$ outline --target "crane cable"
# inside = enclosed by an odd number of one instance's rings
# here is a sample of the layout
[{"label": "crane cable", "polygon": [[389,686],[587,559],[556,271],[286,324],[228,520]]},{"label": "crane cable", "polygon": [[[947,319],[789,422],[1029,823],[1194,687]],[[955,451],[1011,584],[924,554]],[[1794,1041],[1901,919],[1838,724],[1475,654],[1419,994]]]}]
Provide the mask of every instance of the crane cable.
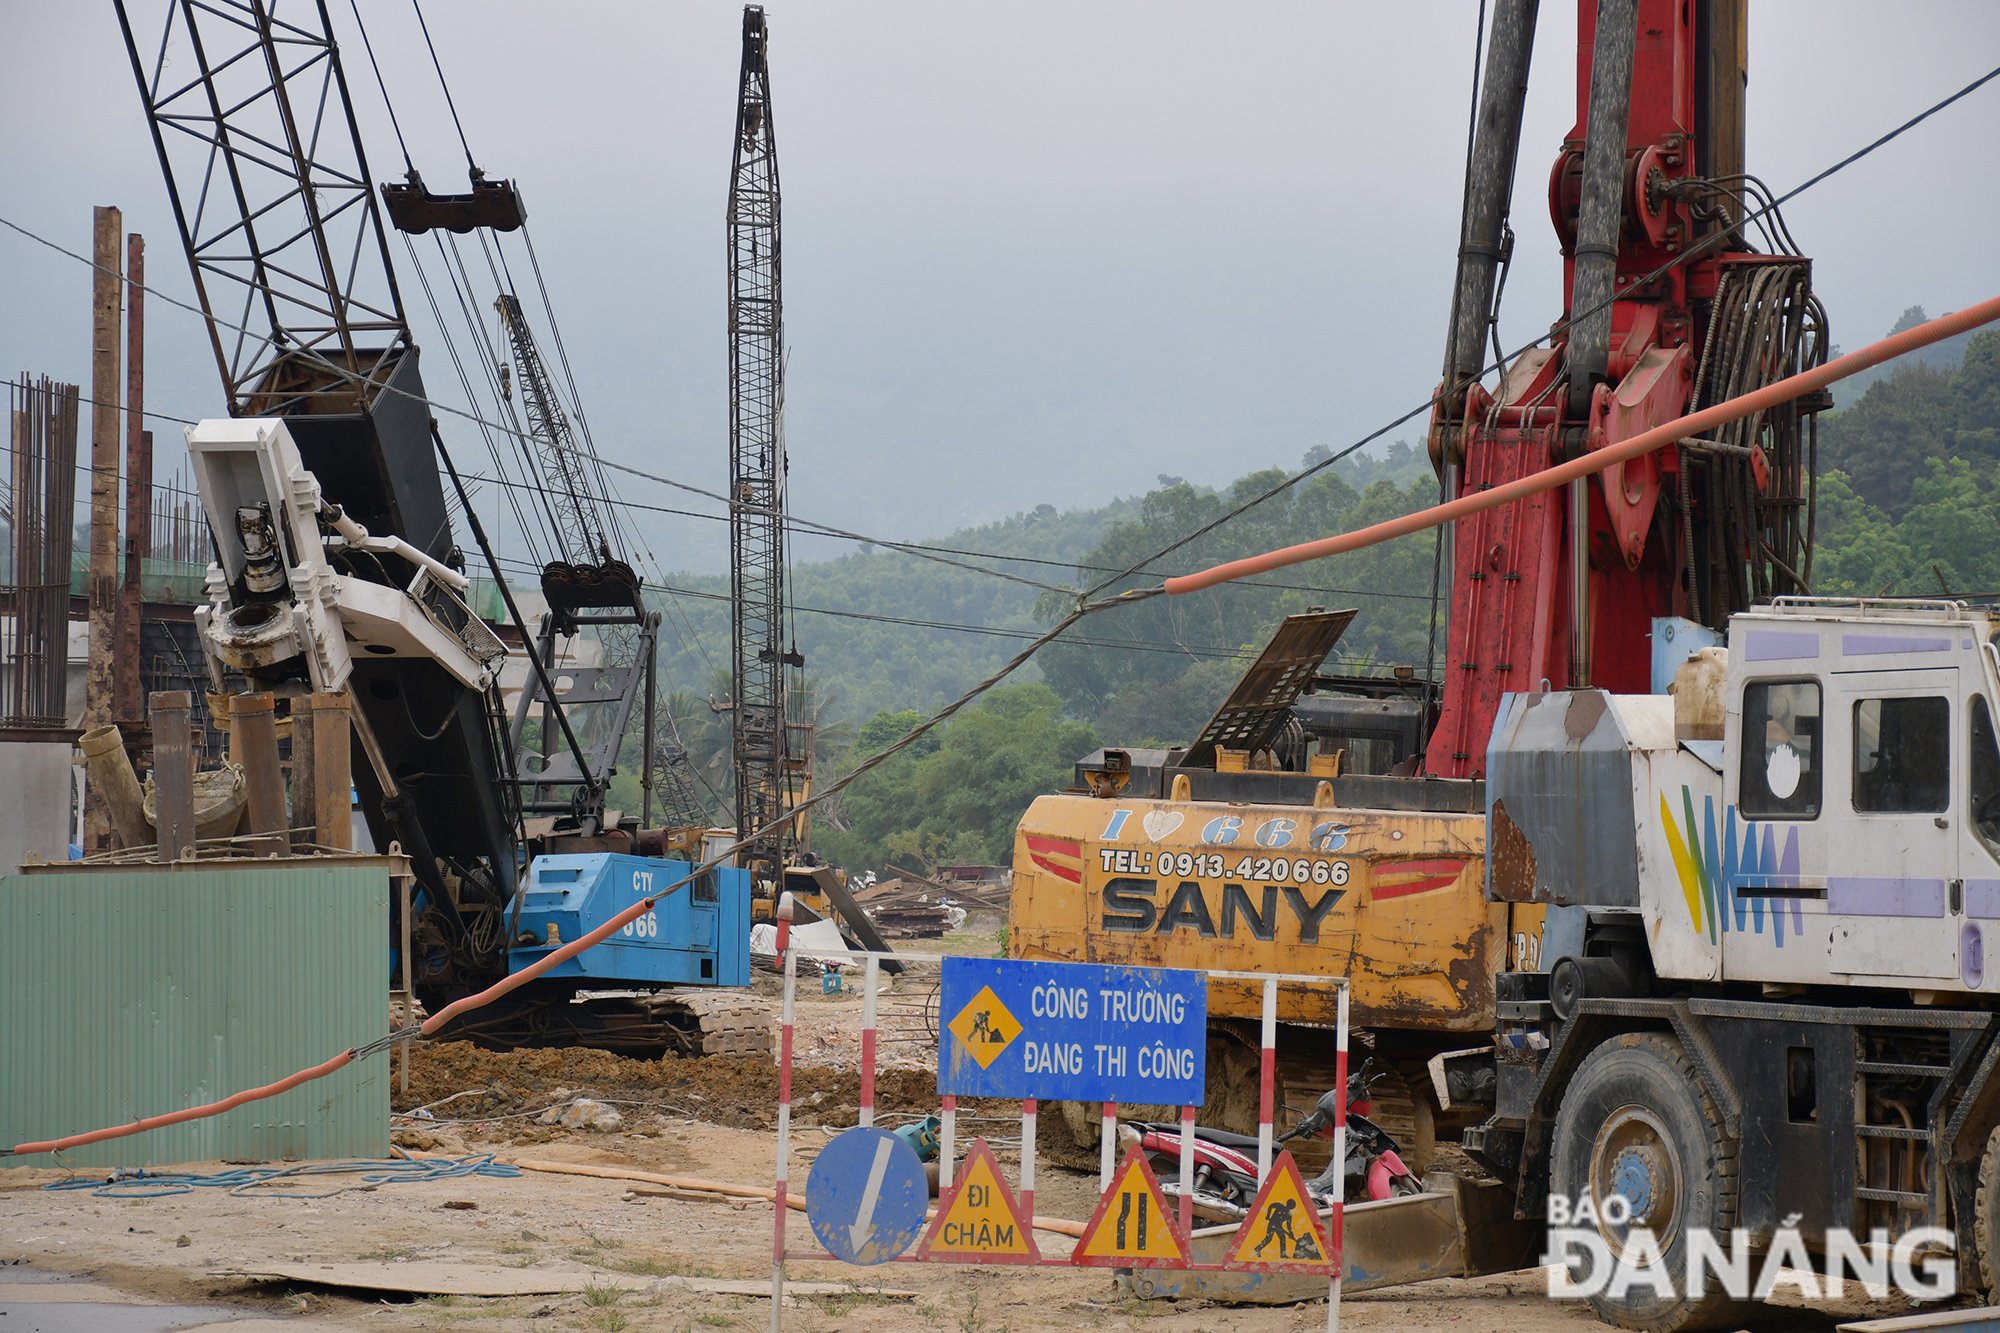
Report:
[{"label": "crane cable", "polygon": [[[451,1018],[491,1003],[613,935],[704,874],[725,864],[742,848],[780,833],[793,819],[828,800],[953,717],[1028,662],[1037,652],[1090,614],[1175,591],[1190,591],[1186,579],[1100,598],[1094,595],[1129,571],[1080,594],[1067,614],[1002,666],[882,750],[766,826],[721,849],[681,879],[636,902],[601,925],[476,994],[458,999],[419,1024],[405,1026],[274,1082],[195,1107],[55,1139],[24,1143],[0,1151],[1,1157],[60,1151],[214,1115],[275,1095],[338,1071],[360,1058],[437,1033]],[[1760,389],[1516,482],[1307,547],[1345,542],[1348,551],[1553,487],[1702,430],[1829,384],[1882,361],[2000,318],[2000,295]],[[1789,193],[1786,200],[1866,155],[2000,74],[1997,68]],[[1192,577],[1212,584],[1258,570],[1234,568],[1252,563],[1274,568],[1335,551],[1300,554],[1298,546],[1243,562],[1232,562]],[[1198,536],[1198,532],[1140,564],[1150,563]],[[1356,443],[1346,453],[1395,426],[1399,420]],[[371,383],[368,377],[336,367],[340,374]],[[1316,472],[1342,455],[1336,455],[1300,475]],[[42,241],[1,217],[0,223]]]}]

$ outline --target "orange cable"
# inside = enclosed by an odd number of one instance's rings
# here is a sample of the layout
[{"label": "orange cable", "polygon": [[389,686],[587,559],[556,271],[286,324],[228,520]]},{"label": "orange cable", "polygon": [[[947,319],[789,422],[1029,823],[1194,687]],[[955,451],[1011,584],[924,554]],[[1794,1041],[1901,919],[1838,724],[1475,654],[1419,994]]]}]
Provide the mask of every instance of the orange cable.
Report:
[{"label": "orange cable", "polygon": [[[239,1092],[218,1101],[136,1121],[51,1140],[22,1143],[8,1151],[11,1156],[56,1152],[221,1114],[247,1103],[272,1097],[342,1069],[356,1058],[356,1048],[351,1048],[326,1061],[272,1083]],[[461,998],[426,1019],[417,1030],[428,1036],[452,1017],[490,1003],[598,943],[652,909],[663,898],[692,882],[692,873],[657,893],[635,903],[592,931],[564,945],[525,968],[472,995]]]},{"label": "orange cable", "polygon": [[61,1151],[222,1113],[250,1102],[278,1095],[302,1084],[335,1072],[353,1061],[356,1052],[350,1049],[320,1064],[297,1072],[276,1082],[236,1093],[217,1102],[138,1120],[126,1125],[105,1128],[53,1140],[23,1143],[15,1146],[10,1152],[16,1156]]},{"label": "orange cable", "polygon": [[1440,525],[1562,485],[1792,399],[1923,346],[2000,319],[2000,295],[1914,327],[1826,363],[1526,477],[1357,530],[1217,565],[1203,571],[1164,580],[1165,592],[1178,595],[1319,558],[1347,553]]},{"label": "orange cable", "polygon": [[[1166,592],[1179,594],[1320,557],[1348,552],[1488,509],[1560,485],[1803,394],[1920,347],[2000,318],[2000,295],[1982,303],[1912,328],[1805,372],[1652,429],[1623,442],[1510,483],[1352,532],[1236,561],[1165,581]],[[339,1070],[357,1058],[352,1047],[333,1058],[274,1082],[207,1104],[53,1140],[22,1143],[8,1151],[14,1156],[60,1151],[223,1113],[247,1103],[272,1097]],[[693,881],[693,873],[663,891],[637,902],[593,930],[474,995],[461,998],[425,1020],[418,1030],[428,1036],[455,1016],[490,1003],[607,938],[657,905],[660,899]]]}]

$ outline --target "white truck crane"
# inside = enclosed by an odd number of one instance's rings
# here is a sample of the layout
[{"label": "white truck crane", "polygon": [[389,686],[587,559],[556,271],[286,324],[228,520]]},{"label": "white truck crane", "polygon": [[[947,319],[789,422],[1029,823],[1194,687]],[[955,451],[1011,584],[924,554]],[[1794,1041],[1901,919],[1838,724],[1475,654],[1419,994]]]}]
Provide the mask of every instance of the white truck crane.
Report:
[{"label": "white truck crane", "polygon": [[1692,1248],[1733,1236],[1752,1253],[1823,1256],[1857,1236],[1861,1254],[1919,1236],[1921,1251],[1956,1250],[1958,1287],[1988,1291],[2000,1266],[2000,1013],[1984,940],[2000,923],[2000,614],[1956,601],[1787,598],[1731,618],[1724,645],[1701,649],[1677,670],[1671,697],[1584,689],[1507,695],[1488,751],[1488,894],[1547,907],[1538,968],[1500,976],[1497,1111],[1466,1146],[1514,1189],[1518,1215],[1582,1229],[1616,1257],[1644,1230],[1672,1284],[1592,1294],[1599,1315],[1626,1328],[1700,1328],[1732,1311],[1720,1282],[1695,1295],[1684,1281]]}]

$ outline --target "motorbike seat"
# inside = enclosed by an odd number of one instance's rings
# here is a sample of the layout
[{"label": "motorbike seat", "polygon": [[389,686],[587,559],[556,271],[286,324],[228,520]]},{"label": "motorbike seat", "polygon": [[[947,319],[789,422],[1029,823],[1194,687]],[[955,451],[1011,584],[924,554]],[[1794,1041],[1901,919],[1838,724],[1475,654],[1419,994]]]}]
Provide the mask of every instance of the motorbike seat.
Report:
[{"label": "motorbike seat", "polygon": [[[1255,1150],[1258,1145],[1258,1138],[1197,1126],[1195,1133],[1196,1141],[1205,1141],[1236,1150]],[[1131,1127],[1142,1133],[1149,1132],[1179,1136],[1181,1125],[1177,1122],[1138,1122]]]}]

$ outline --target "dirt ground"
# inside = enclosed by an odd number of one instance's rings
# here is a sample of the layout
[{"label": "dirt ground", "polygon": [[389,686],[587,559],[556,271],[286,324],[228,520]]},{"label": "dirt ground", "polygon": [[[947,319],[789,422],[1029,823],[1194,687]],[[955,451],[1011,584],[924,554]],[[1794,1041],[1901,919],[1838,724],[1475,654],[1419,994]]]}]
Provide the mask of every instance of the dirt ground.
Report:
[{"label": "dirt ground", "polygon": [[[769,1298],[692,1289],[683,1279],[769,1280],[773,1207],[766,1200],[698,1200],[634,1194],[651,1186],[530,1171],[510,1180],[482,1176],[354,1189],[311,1200],[209,1188],[145,1200],[41,1189],[63,1172],[0,1171],[0,1328],[10,1327],[6,1303],[30,1301],[41,1288],[11,1285],[16,1273],[75,1274],[119,1300],[197,1308],[241,1333],[266,1325],[351,1330],[715,1330],[766,1328]],[[409,1150],[625,1167],[768,1188],[773,1172],[776,1069],[748,1059],[635,1061],[594,1051],[483,1052],[460,1042],[418,1048],[408,1092],[394,1094],[399,1113],[425,1107],[426,1118],[397,1117],[396,1142]],[[784,1312],[785,1329],[979,1333],[1087,1328],[1273,1331],[1324,1328],[1325,1303],[1273,1308],[1137,1302],[1121,1294],[1106,1270],[977,1268],[901,1263],[863,1270],[831,1261],[789,1263],[789,1279],[843,1283],[842,1294],[794,1302]],[[1583,1307],[1546,1301],[1541,1272],[1473,1281],[1448,1281],[1345,1299],[1342,1326],[1378,1330],[1480,1330],[1484,1333],[1598,1327]],[[302,1262],[441,1263],[572,1274],[596,1284],[577,1294],[498,1298],[419,1297],[216,1276],[219,1270]],[[800,995],[794,1183],[804,1183],[814,1154],[856,1115],[860,998]],[[936,1109],[927,978],[912,975],[882,997],[884,1068],[878,1080],[879,1121],[891,1127]],[[1095,1205],[1096,1177],[1042,1165],[1036,1213],[1084,1221]],[[971,1106],[963,1113],[961,1135],[991,1137],[1010,1180],[1017,1178],[1019,1121],[998,1107]],[[612,1102],[624,1120],[615,1130],[569,1130],[538,1123],[539,1114],[581,1096]],[[794,1243],[812,1243],[803,1214],[790,1214]],[[344,1177],[296,1184],[313,1191],[356,1182]],[[1069,1241],[1043,1233],[1044,1252],[1065,1253]],[[1831,1328],[1825,1317],[1794,1326]],[[188,1327],[159,1322],[117,1328]]]}]

